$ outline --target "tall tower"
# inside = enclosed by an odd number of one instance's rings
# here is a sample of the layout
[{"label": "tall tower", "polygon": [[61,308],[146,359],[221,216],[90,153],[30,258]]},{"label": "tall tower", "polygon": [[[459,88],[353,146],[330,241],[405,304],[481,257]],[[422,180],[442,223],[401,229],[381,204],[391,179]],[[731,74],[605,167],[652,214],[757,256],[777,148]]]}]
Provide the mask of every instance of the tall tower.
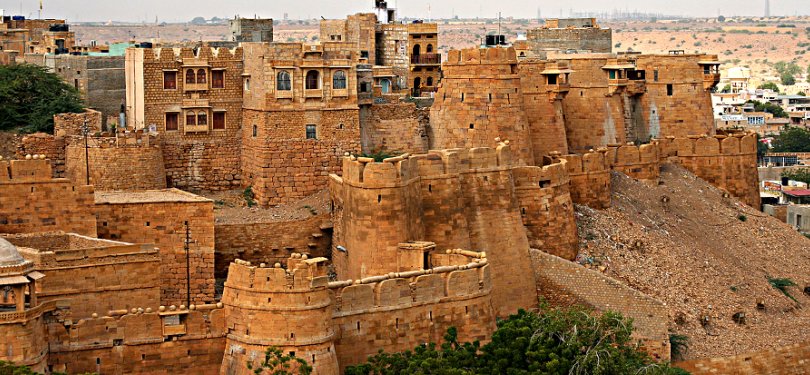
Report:
[{"label": "tall tower", "polygon": [[769,0],[765,0],[765,8],[764,17],[768,18],[769,16],[770,18],[770,2]]}]

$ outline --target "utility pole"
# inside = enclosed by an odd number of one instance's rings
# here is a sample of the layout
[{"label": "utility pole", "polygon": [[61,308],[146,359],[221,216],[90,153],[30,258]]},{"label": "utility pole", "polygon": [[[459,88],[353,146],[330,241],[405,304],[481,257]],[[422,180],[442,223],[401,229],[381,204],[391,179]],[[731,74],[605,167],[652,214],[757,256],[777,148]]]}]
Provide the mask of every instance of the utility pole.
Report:
[{"label": "utility pole", "polygon": [[187,308],[191,305],[190,300],[191,302],[190,293],[190,239],[191,241],[190,235],[190,231],[189,222],[185,220],[185,236],[184,247],[186,258],[187,274],[187,278],[186,282],[187,286],[187,301],[186,306]]},{"label": "utility pole", "polygon": [[87,116],[85,112],[84,117],[84,121],[82,127],[82,132],[84,136],[85,150],[86,174],[86,185],[90,185],[90,181],[89,172],[90,174],[89,165],[89,153],[88,138],[89,130]]}]

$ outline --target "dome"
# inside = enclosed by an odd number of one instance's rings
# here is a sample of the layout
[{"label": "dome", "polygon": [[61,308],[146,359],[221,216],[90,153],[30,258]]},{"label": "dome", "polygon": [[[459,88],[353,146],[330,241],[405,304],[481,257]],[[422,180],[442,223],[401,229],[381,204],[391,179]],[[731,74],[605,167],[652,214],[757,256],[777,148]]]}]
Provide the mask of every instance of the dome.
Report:
[{"label": "dome", "polygon": [[20,255],[16,247],[5,239],[0,238],[0,267],[7,266],[12,266],[21,264],[25,262],[24,258]]}]

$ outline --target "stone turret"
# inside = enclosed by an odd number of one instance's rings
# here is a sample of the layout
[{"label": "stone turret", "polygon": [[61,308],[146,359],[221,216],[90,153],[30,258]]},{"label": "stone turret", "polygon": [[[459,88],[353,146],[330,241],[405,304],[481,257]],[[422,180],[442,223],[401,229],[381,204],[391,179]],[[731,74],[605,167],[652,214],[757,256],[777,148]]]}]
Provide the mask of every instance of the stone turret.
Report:
[{"label": "stone turret", "polygon": [[514,48],[492,48],[490,49],[470,49],[449,51],[447,60],[443,66],[444,77],[435,97],[435,101],[431,109],[431,149],[490,147],[496,145],[496,138],[511,141],[518,164],[530,165],[534,162],[529,125],[524,111],[520,77],[518,73],[517,58]]},{"label": "stone turret", "polygon": [[226,374],[253,374],[247,367],[248,361],[257,364],[264,359],[267,348],[276,346],[286,354],[305,359],[314,369],[314,374],[338,374],[338,366],[333,341],[335,334],[332,324],[333,305],[330,296],[324,258],[307,259],[305,255],[293,254],[288,261],[286,270],[279,263],[270,267],[258,266],[239,260],[231,264],[222,299],[227,317],[227,338],[221,373]]}]

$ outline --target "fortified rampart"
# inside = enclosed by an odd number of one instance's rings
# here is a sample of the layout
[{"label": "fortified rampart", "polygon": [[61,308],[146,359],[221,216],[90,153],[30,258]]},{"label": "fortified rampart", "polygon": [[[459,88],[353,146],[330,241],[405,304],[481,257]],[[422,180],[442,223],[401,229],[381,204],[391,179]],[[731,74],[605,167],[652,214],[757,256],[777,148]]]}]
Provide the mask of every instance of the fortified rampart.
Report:
[{"label": "fortified rampart", "polygon": [[655,143],[637,146],[631,143],[624,145],[609,145],[605,153],[608,163],[614,171],[621,172],[637,180],[653,183],[657,183],[660,173],[660,164],[659,145]]},{"label": "fortified rampart", "polygon": [[7,235],[2,237],[17,246],[21,254],[28,260],[32,261],[36,270],[46,275],[38,284],[39,288],[38,298],[41,302],[60,301],[70,305],[68,318],[75,320],[89,317],[93,314],[103,314],[112,309],[156,305],[160,303],[159,275],[154,271],[159,268],[159,258],[157,249],[150,245],[140,245],[102,240],[61,232],[35,234]]},{"label": "fortified rampart", "polygon": [[568,141],[566,137],[566,127],[562,101],[570,89],[570,74],[574,72],[567,61],[559,60],[554,61],[543,59],[523,59],[518,65],[521,82],[522,99],[532,139],[532,146],[535,159],[535,165],[541,165],[543,156],[548,155],[552,152],[568,154]]},{"label": "fortified rampart", "polygon": [[108,315],[84,319],[72,323],[57,316],[49,320],[48,328],[49,338],[49,367],[54,371],[70,373],[124,374],[145,373],[161,374],[172,373],[216,374],[219,370],[225,350],[225,316],[221,305],[197,305],[190,308],[162,307],[157,309],[140,307],[127,310],[111,310]]},{"label": "fortified rampart", "polygon": [[379,152],[392,153],[424,153],[428,151],[428,138],[427,129],[429,121],[429,113],[427,109],[419,109],[414,103],[392,103],[390,104],[377,104],[360,107],[361,125],[361,137],[362,151],[367,154],[371,154]]},{"label": "fortified rampart", "polygon": [[807,373],[808,365],[808,358],[810,358],[810,342],[803,342],[757,352],[738,355],[729,357],[701,359],[676,363],[676,366],[685,370],[694,375],[723,374],[754,375],[759,374],[784,375],[799,375]]},{"label": "fortified rampart", "polygon": [[493,145],[498,138],[511,141],[515,150],[515,158],[519,165],[532,165],[535,159],[532,149],[529,127],[524,109],[517,57],[513,48],[496,48],[484,49],[451,50],[443,66],[444,76],[435,97],[435,101],[431,109],[430,148],[437,149],[484,147]]},{"label": "fortified rampart", "polygon": [[[187,304],[187,289],[190,288],[190,298],[192,304],[211,303],[214,299],[214,226],[213,201],[175,189],[135,192],[96,192],[96,208],[98,220],[98,233],[100,238],[137,243],[153,244],[159,248],[160,262],[159,268],[161,292],[160,302],[165,305],[176,304]],[[190,287],[186,283],[190,275]]]},{"label": "fortified rampart", "polygon": [[737,134],[732,136],[717,136],[711,137],[691,136],[687,138],[675,138],[671,137],[657,140],[661,151],[661,157],[674,160],[699,177],[709,182],[713,185],[728,192],[750,206],[759,209],[760,205],[756,149],[756,136],[752,134]]},{"label": "fortified rampart", "polygon": [[96,220],[93,203],[93,186],[76,186],[66,179],[52,177],[53,173],[49,161],[38,156],[35,160],[0,160],[0,233],[24,233],[48,231],[62,231],[81,234],[93,237],[96,233]]},{"label": "fortified rampart", "polygon": [[50,162],[53,172],[53,178],[62,178],[66,177],[66,147],[67,141],[65,137],[58,137],[44,133],[35,133],[24,136],[16,151],[16,159],[24,159],[28,155],[44,155]]},{"label": "fortified rampart", "polygon": [[243,260],[257,264],[263,263],[272,264],[285,261],[294,253],[306,254],[311,258],[328,256],[331,252],[331,233],[332,227],[329,222],[329,217],[325,214],[298,220],[263,222],[220,222],[218,217],[215,226],[215,278],[226,278],[230,263],[237,259]]},{"label": "fortified rampart", "polygon": [[[335,225],[333,260],[339,277],[355,279],[372,275],[428,268],[429,255],[451,248],[470,248],[487,253],[494,272],[499,275],[494,281],[493,299],[500,315],[536,304],[536,296],[530,290],[531,281],[523,276],[529,273],[527,253],[530,239],[545,249],[571,258],[575,255],[576,237],[571,200],[567,190],[567,171],[562,163],[542,167],[515,168],[508,145],[502,144],[496,149],[480,148],[433,151],[429,154],[389,158],[378,164],[369,158],[344,158],[343,177],[332,176],[331,192]],[[432,241],[436,247],[402,247],[403,242]],[[496,231],[491,224],[495,222],[500,223]]]},{"label": "fortified rampart", "polygon": [[160,140],[145,134],[123,134],[116,137],[91,137],[86,147],[83,140],[78,138],[72,139],[67,147],[66,154],[67,177],[77,184],[85,182],[87,178],[87,165],[89,164],[90,174],[89,179],[96,191],[117,190],[150,190],[166,188],[166,174],[162,149],[160,145]]},{"label": "fortified rampart", "polygon": [[598,151],[592,151],[581,155],[575,154],[563,155],[553,154],[554,159],[567,160],[568,173],[570,177],[570,192],[573,203],[585,205],[597,209],[605,209],[610,207],[611,188],[610,165],[607,155],[607,149],[602,148]]},{"label": "fortified rampart", "polygon": [[667,362],[670,358],[670,347],[667,325],[668,319],[668,311],[664,303],[646,295],[596,271],[587,269],[580,265],[540,251],[532,250],[531,252],[534,274],[537,281],[537,292],[554,305],[581,305],[604,311],[608,310],[618,312],[629,318],[633,318],[634,336],[642,341],[645,350],[659,360]]},{"label": "fortified rampart", "polygon": [[102,131],[102,113],[91,109],[86,109],[82,113],[63,113],[54,115],[54,135],[59,136],[84,135],[85,127],[86,126],[87,133],[91,136]]},{"label": "fortified rampart", "polygon": [[323,258],[309,259],[305,256],[293,255],[284,270],[279,263],[272,267],[254,266],[240,259],[231,265],[223,299],[227,315],[228,339],[222,373],[245,374],[252,373],[246,367],[246,362],[262,359],[267,346],[275,346],[306,360],[313,366],[316,374],[336,374],[346,366],[361,363],[380,349],[390,352],[402,351],[424,342],[440,342],[448,327],[453,326],[459,328],[459,341],[485,341],[495,328],[495,316],[489,296],[492,286],[488,263],[480,253],[458,252],[476,254],[473,258],[451,254],[436,255],[437,264],[466,259],[463,265],[452,265],[345,281],[328,282]]}]

